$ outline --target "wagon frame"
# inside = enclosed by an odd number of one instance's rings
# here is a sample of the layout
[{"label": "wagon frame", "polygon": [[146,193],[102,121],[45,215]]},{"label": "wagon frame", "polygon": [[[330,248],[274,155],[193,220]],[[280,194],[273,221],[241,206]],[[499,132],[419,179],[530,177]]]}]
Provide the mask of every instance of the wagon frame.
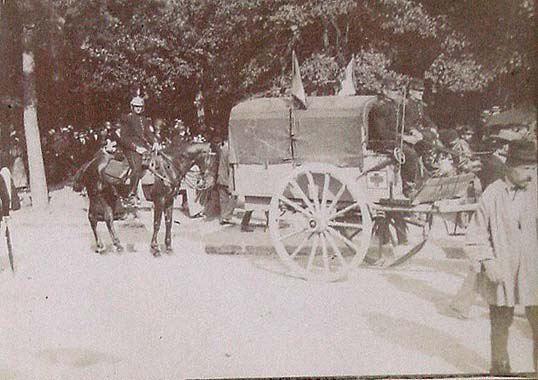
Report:
[{"label": "wagon frame", "polygon": [[[330,281],[341,279],[363,262],[369,248],[373,230],[380,216],[387,212],[400,215],[418,213],[427,216],[416,223],[422,230],[423,239],[404,255],[388,265],[397,265],[418,252],[426,241],[433,214],[451,210],[442,210],[436,202],[431,201],[409,207],[400,207],[393,200],[403,199],[398,162],[390,155],[370,150],[368,144],[368,113],[377,100],[377,96],[358,96],[346,97],[324,96],[308,98],[308,109],[298,109],[288,98],[256,98],[239,104],[232,109],[229,124],[229,187],[232,194],[239,199],[239,209],[264,211],[272,242],[279,257],[295,275],[303,278]],[[469,206],[462,206],[461,211],[473,211]]]}]

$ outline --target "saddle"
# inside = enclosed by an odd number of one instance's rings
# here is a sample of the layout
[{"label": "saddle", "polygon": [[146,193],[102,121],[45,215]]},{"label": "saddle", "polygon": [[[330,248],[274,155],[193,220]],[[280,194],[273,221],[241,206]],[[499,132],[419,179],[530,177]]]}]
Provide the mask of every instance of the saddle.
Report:
[{"label": "saddle", "polygon": [[114,185],[125,184],[130,175],[131,171],[129,164],[127,159],[120,160],[113,158],[108,161],[108,162],[101,172],[104,180],[109,183]]},{"label": "saddle", "polygon": [[[123,154],[120,152],[110,156],[104,167],[99,170],[104,180],[108,183],[114,185],[126,185],[130,177],[132,171],[128,161]],[[141,179],[143,185],[153,184],[154,180],[153,175],[147,170],[145,170]],[[143,168],[146,169],[151,166],[153,159],[148,155],[143,155]],[[108,155],[109,153],[104,153]]]}]

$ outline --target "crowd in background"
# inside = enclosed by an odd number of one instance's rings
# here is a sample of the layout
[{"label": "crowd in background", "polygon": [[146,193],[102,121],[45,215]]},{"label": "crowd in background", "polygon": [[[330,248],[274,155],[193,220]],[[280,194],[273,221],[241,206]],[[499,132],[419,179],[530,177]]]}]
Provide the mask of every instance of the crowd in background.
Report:
[{"label": "crowd in background", "polygon": [[[423,141],[415,145],[415,149],[420,153],[420,170],[429,177],[434,176],[445,176],[468,172],[475,172],[479,178],[483,189],[501,173],[508,142],[520,138],[535,138],[533,131],[526,126],[519,125],[496,127],[460,125],[453,129],[446,129],[434,126],[421,130]],[[81,129],[71,125],[54,128],[42,134],[41,140],[47,183],[51,186],[65,182],[86,162],[90,160],[98,149],[106,144],[106,140],[114,140],[120,125],[116,122],[107,121],[102,125]],[[28,187],[27,167],[24,138],[21,133],[10,125],[2,126],[0,158],[1,164],[11,168],[18,188]],[[153,125],[155,133],[164,145],[170,144],[175,138],[190,141],[200,141],[205,139],[202,135],[193,135],[187,126],[179,119],[170,122],[162,119],[155,119]],[[480,160],[487,155],[491,160]]]},{"label": "crowd in background", "polygon": [[[107,120],[103,125],[91,127],[82,130],[71,125],[54,128],[42,134],[41,144],[48,186],[58,185],[71,178],[80,167],[91,159],[97,150],[105,145],[107,140],[116,140],[116,133],[119,129],[119,124]],[[177,119],[172,122],[167,122],[161,119],[156,119],[153,125],[155,133],[164,144],[171,143],[174,139],[197,140],[202,140],[201,135],[193,135],[181,120]],[[12,131],[10,136],[2,143],[1,155],[2,165],[12,167],[17,156],[26,162],[24,142],[17,131]]]}]

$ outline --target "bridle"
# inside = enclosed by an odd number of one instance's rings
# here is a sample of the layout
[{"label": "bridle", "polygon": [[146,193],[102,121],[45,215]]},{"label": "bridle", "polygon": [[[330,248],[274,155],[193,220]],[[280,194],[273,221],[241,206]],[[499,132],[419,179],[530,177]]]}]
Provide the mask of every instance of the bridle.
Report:
[{"label": "bridle", "polygon": [[180,181],[176,183],[160,173],[155,167],[158,156],[175,170],[177,175],[177,170],[173,163],[173,159],[163,152],[154,152],[150,160],[150,164],[148,165],[148,169],[153,175],[161,180],[171,187],[178,188],[183,180],[186,184],[186,185],[199,191],[206,190],[210,187],[209,181],[207,181],[209,169],[211,164],[211,156],[216,155],[210,151],[204,154],[203,163],[202,165],[195,159],[192,166],[198,166],[198,168],[203,165],[203,172],[199,169],[190,168]]},{"label": "bridle", "polygon": [[[193,162],[198,168],[194,170],[192,166],[185,175],[183,179],[188,186],[195,189],[199,191],[207,190],[211,187],[210,182],[207,180],[210,176],[211,160],[216,154],[210,150],[206,153],[203,153],[203,163]],[[203,171],[199,169],[202,165]]]}]

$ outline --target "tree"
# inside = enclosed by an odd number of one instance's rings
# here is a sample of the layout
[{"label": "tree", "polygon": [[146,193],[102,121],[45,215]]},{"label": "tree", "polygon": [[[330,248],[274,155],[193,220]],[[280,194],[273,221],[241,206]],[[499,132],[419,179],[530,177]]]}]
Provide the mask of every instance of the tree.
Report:
[{"label": "tree", "polygon": [[[295,49],[301,61],[305,87],[311,93],[332,94],[338,82],[339,73],[353,54],[357,59],[355,75],[360,93],[374,93],[380,90],[382,79],[388,76],[404,81],[412,77],[425,77],[438,95],[448,93],[476,97],[478,91],[492,94],[505,83],[514,69],[519,73],[504,103],[516,101],[522,96],[514,90],[528,78],[532,65],[525,51],[533,41],[528,26],[518,26],[518,18],[526,20],[525,25],[533,25],[532,3],[527,0],[518,0],[514,10],[508,11],[509,0],[442,2],[430,0],[278,0],[269,2],[260,0],[153,0],[133,3],[125,0],[53,0],[66,19],[65,36],[71,53],[66,60],[70,78],[78,78],[69,87],[81,104],[98,109],[97,118],[111,117],[126,105],[135,88],[142,87],[149,96],[149,111],[172,117],[186,117],[193,128],[197,128],[195,100],[201,95],[206,124],[222,133],[225,129],[230,108],[243,98],[259,94],[285,95],[289,80],[291,50]],[[438,96],[436,100],[440,108],[452,109],[457,106]],[[499,36],[503,28],[509,30],[510,37],[490,37],[488,30]],[[488,27],[479,29],[480,39],[474,33],[484,19]],[[491,59],[497,50],[502,51],[501,58]],[[88,117],[96,117],[96,112],[88,111]]]},{"label": "tree", "polygon": [[29,1],[21,4],[27,15],[30,15],[29,20],[23,27],[23,34],[22,38],[23,44],[22,60],[23,80],[24,127],[28,161],[30,184],[30,188],[32,196],[32,207],[36,209],[44,209],[48,204],[48,193],[41,147],[41,140],[37,115],[37,99],[35,73],[35,31],[36,23],[32,16],[35,16],[36,5]]}]

